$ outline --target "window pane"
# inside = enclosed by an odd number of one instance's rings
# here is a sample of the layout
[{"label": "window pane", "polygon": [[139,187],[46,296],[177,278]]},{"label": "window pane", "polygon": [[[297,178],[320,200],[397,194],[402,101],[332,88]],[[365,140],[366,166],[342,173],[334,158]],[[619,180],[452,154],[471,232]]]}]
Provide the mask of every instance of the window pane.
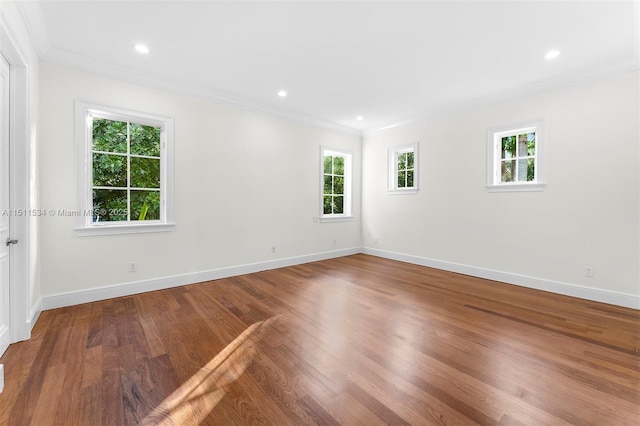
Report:
[{"label": "window pane", "polygon": [[343,205],[344,197],[342,196],[337,196],[333,197],[334,202],[333,203],[333,213],[336,214],[342,214],[344,213],[344,209]]},{"label": "window pane", "polygon": [[145,191],[131,190],[131,216],[130,220],[134,221],[137,220],[160,220],[160,191]]},{"label": "window pane", "polygon": [[527,134],[527,139],[528,143],[527,144],[527,155],[530,156],[534,156],[535,154],[536,134],[533,132]]},{"label": "window pane", "polygon": [[117,155],[101,154],[93,153],[93,186],[126,187],[127,185],[127,172],[126,157]]},{"label": "window pane", "polygon": [[344,193],[344,177],[339,176],[335,176],[337,177],[334,177],[334,182],[333,193],[335,194],[339,194],[343,195]]},{"label": "window pane", "polygon": [[514,182],[514,176],[516,164],[516,160],[508,160],[504,161],[501,161],[501,182]]},{"label": "window pane", "polygon": [[93,207],[94,211],[93,222],[122,221],[127,221],[127,190],[93,189]]},{"label": "window pane", "polygon": [[333,182],[332,176],[328,175],[329,176],[325,175],[324,178],[324,194],[332,194],[333,192],[333,186],[332,182]]},{"label": "window pane", "polygon": [[527,181],[535,181],[535,159],[531,158],[527,159]]},{"label": "window pane", "polygon": [[414,152],[408,152],[407,155],[407,169],[413,169],[414,167]]},{"label": "window pane", "polygon": [[325,156],[324,159],[324,174],[331,174],[333,171],[332,165],[333,157],[329,156]]},{"label": "window pane", "polygon": [[99,151],[125,153],[127,152],[127,123],[98,118],[93,118],[93,151]]},{"label": "window pane", "polygon": [[522,134],[518,136],[518,156],[520,157],[524,157],[528,155],[528,146],[529,142],[528,137],[529,134]]},{"label": "window pane", "polygon": [[323,199],[323,213],[326,214],[331,214],[332,212],[332,197],[330,196],[324,196]]},{"label": "window pane", "polygon": [[407,187],[412,188],[414,187],[414,171],[412,170],[408,171],[407,172]]},{"label": "window pane", "polygon": [[524,158],[526,159],[519,159],[518,162],[518,176],[517,181],[522,182],[528,181],[527,180],[527,165],[528,159]]},{"label": "window pane", "polygon": [[398,188],[402,188],[406,187],[406,172],[404,171],[398,173],[397,182],[397,186]]},{"label": "window pane", "polygon": [[344,157],[341,157],[338,156],[334,157],[334,172],[332,172],[336,175],[344,175]]},{"label": "window pane", "polygon": [[160,159],[155,159],[131,157],[130,162],[131,171],[130,175],[131,181],[131,187],[136,188],[160,188]]},{"label": "window pane", "polygon": [[130,126],[130,146],[131,154],[153,156],[160,157],[160,137],[161,131],[160,127],[147,126],[131,123]]},{"label": "window pane", "polygon": [[506,137],[503,137],[501,141],[502,141],[501,147],[501,159],[507,159],[515,157],[516,147],[516,140],[515,136],[510,136]]},{"label": "window pane", "polygon": [[399,153],[398,156],[397,167],[398,171],[405,170],[406,170],[407,166],[407,157],[406,153]]}]

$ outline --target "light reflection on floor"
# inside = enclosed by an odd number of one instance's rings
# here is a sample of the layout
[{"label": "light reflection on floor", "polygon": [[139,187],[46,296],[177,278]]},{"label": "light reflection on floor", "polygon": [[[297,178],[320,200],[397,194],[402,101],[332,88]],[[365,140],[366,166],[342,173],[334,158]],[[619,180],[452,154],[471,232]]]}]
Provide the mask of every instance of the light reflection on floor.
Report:
[{"label": "light reflection on floor", "polygon": [[241,376],[252,361],[255,355],[257,343],[266,336],[280,316],[278,315],[267,320],[255,323],[250,326],[203,367],[149,413],[142,422],[143,425],[199,424],[211,413],[220,400],[224,397],[229,386]]}]

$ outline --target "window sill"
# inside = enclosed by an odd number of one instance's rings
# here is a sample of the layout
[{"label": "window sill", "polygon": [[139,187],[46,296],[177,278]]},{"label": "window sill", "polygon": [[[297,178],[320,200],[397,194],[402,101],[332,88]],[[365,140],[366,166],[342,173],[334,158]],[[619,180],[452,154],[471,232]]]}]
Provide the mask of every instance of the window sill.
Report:
[{"label": "window sill", "polygon": [[329,223],[332,222],[337,222],[350,221],[354,220],[354,216],[341,216],[329,217],[325,216],[319,218],[319,222]]},{"label": "window sill", "polygon": [[417,188],[407,188],[403,189],[388,189],[388,193],[391,194],[395,195],[402,194],[415,194],[417,193],[419,189]]},{"label": "window sill", "polygon": [[171,231],[175,228],[175,224],[171,223],[154,223],[152,224],[141,224],[109,225],[92,225],[84,227],[75,228],[76,233],[80,236],[89,236],[112,235],[135,234],[148,233],[167,232]]},{"label": "window sill", "polygon": [[488,192],[538,192],[542,191],[546,188],[546,184],[542,183],[530,183],[526,184],[509,184],[491,185],[487,185]]}]

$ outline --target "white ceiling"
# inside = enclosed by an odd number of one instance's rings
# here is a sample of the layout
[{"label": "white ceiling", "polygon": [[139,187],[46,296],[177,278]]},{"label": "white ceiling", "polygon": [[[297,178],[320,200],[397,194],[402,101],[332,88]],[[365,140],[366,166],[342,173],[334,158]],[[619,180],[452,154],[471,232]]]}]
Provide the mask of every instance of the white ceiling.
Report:
[{"label": "white ceiling", "polygon": [[[365,131],[377,129],[461,107],[564,85],[606,74],[638,68],[639,8],[636,1],[415,1],[411,2],[385,1],[282,1],[69,1],[45,0],[19,3],[42,60],[75,66],[130,80],[183,91],[248,107]],[[134,52],[133,45],[142,41],[152,50],[147,56]],[[562,55],[549,62],[543,56],[551,49],[558,49]],[[280,99],[276,93],[283,88],[289,95]]]}]

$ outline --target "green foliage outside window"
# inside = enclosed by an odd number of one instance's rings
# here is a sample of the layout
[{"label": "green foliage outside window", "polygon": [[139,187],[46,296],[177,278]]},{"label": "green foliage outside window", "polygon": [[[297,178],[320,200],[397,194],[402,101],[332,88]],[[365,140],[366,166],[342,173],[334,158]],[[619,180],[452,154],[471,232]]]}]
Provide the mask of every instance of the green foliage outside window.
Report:
[{"label": "green foliage outside window", "polygon": [[526,182],[535,181],[535,175],[536,135],[535,131],[523,134],[506,136],[501,138],[501,182]]},{"label": "green foliage outside window", "polygon": [[93,117],[92,191],[94,215],[93,222],[113,221],[160,220],[160,127],[149,126]]},{"label": "green foliage outside window", "polygon": [[343,156],[325,156],[324,160],[323,181],[324,179],[323,192],[323,210],[324,214],[344,214],[344,186],[345,180],[344,171],[345,165]]},{"label": "green foliage outside window", "polygon": [[414,151],[409,152],[399,153],[397,157],[397,188],[414,188]]}]

